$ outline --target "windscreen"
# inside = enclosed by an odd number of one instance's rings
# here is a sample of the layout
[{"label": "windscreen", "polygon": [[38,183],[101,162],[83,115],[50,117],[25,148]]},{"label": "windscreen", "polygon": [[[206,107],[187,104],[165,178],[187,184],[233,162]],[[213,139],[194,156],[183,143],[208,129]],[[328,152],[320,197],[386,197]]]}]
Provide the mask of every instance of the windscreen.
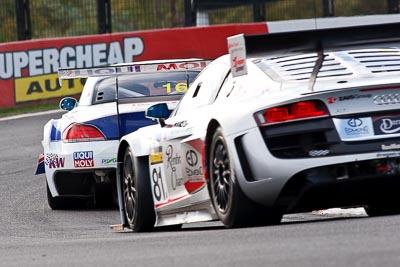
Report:
[{"label": "windscreen", "polygon": [[130,98],[136,98],[156,96],[165,96],[175,94],[184,94],[187,90],[187,82],[191,83],[199,73],[199,71],[189,71],[187,72],[174,72],[154,73],[150,73],[130,75],[123,75],[116,77],[109,77],[99,80],[95,87],[93,103],[96,104],[115,101],[116,95],[116,81],[118,81],[118,91],[119,99]]}]

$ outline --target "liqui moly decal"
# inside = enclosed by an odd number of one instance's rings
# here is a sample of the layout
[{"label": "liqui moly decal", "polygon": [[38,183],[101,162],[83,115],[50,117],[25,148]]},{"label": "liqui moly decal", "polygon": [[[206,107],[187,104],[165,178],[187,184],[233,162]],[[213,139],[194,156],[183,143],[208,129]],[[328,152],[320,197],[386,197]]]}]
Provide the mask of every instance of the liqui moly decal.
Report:
[{"label": "liqui moly decal", "polygon": [[78,152],[74,152],[73,155],[74,163],[74,167],[77,168],[94,167],[93,151],[82,151]]},{"label": "liqui moly decal", "polygon": [[[158,64],[156,70],[159,71],[163,71],[182,70],[201,70],[207,66],[210,62],[211,61],[195,61],[193,62],[173,63]],[[152,65],[149,65],[149,70],[152,70]],[[146,69],[145,65],[142,67]]]},{"label": "liqui moly decal", "polygon": [[128,66],[112,67],[114,66],[96,68],[84,69],[62,69],[58,70],[58,75],[60,79],[77,78],[84,78],[96,76],[109,76],[119,74],[141,72],[141,68],[138,64],[137,66]]},{"label": "liqui moly decal", "polygon": [[59,80],[79,78],[83,78],[99,76],[110,76],[123,74],[144,73],[171,72],[186,70],[201,70],[207,66],[211,62],[206,60],[194,60],[196,61],[174,62],[166,63],[144,64],[137,64],[114,66],[108,66],[91,68],[71,69],[59,69],[58,72]]}]

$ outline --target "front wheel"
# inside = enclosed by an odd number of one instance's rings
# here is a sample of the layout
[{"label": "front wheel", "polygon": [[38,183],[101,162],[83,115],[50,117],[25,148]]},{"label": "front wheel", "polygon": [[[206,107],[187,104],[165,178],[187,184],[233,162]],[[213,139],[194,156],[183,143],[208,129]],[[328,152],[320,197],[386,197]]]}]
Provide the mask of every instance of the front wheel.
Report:
[{"label": "front wheel", "polygon": [[128,147],[125,152],[122,164],[122,168],[121,175],[125,216],[129,227],[135,232],[141,232],[153,229],[155,222],[155,217],[154,206],[151,191],[150,176],[148,170],[148,158],[144,157],[135,157],[130,147]]}]

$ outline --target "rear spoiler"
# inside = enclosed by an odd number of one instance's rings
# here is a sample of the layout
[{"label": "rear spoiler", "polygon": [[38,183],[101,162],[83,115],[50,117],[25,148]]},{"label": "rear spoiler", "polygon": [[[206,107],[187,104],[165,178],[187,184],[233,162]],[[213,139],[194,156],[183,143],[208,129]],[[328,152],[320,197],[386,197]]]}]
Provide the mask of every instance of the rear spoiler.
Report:
[{"label": "rear spoiler", "polygon": [[247,74],[246,58],[263,56],[270,57],[281,55],[294,55],[302,53],[310,53],[315,52],[319,55],[314,68],[313,76],[315,73],[314,81],[323,61],[324,52],[337,51],[350,49],[373,48],[380,48],[400,45],[400,23],[388,23],[381,24],[346,27],[308,30],[292,32],[272,33],[260,35],[253,35],[245,36],[241,34],[234,36],[228,38],[228,48],[231,59],[231,67],[233,76],[238,76]]},{"label": "rear spoiler", "polygon": [[212,61],[208,60],[194,59],[192,60],[188,60],[168,61],[156,63],[130,63],[111,65],[89,68],[67,69],[59,69],[58,71],[59,83],[61,84],[64,79],[86,78],[91,77],[111,76],[115,76],[127,74],[144,73],[174,72],[183,71],[185,70],[190,71],[200,71],[208,65]]}]

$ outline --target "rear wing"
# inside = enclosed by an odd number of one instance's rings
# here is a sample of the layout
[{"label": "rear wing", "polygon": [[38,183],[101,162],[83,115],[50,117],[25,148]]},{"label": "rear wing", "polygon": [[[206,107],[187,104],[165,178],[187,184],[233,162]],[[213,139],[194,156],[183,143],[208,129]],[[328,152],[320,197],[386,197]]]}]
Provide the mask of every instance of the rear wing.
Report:
[{"label": "rear wing", "polygon": [[67,69],[59,69],[58,71],[59,83],[62,84],[62,80],[66,79],[85,78],[92,77],[111,76],[115,76],[128,74],[143,73],[175,72],[188,71],[200,71],[208,65],[212,61],[208,60],[194,59],[193,60],[161,61],[154,63],[128,63],[104,66],[89,68]]},{"label": "rear wing", "polygon": [[388,23],[382,24],[347,27],[308,30],[292,32],[272,33],[260,35],[253,35],[245,36],[242,34],[234,36],[228,38],[228,48],[231,59],[231,67],[233,76],[238,76],[247,74],[246,58],[250,57],[254,58],[262,56],[271,57],[281,55],[288,56],[303,53],[310,53],[315,52],[319,55],[314,70],[315,78],[322,64],[324,56],[324,52],[339,51],[350,49],[373,48],[380,48],[394,46],[400,46],[400,23]]}]

